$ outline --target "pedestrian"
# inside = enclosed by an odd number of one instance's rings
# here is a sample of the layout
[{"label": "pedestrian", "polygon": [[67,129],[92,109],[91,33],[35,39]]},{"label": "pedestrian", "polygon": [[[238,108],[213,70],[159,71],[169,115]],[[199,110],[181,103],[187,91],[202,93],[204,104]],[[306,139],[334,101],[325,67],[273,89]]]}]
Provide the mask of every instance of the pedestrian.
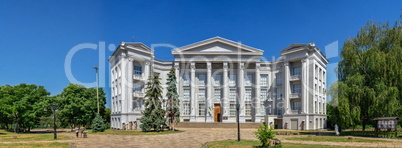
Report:
[{"label": "pedestrian", "polygon": [[76,136],[78,139],[79,133],[79,129],[76,125],[75,130]]},{"label": "pedestrian", "polygon": [[339,130],[339,128],[337,124],[335,124],[336,137],[337,136],[339,136],[340,135]]},{"label": "pedestrian", "polygon": [[80,130],[81,134],[81,139],[83,137],[83,133],[85,129],[85,127],[83,125]]}]

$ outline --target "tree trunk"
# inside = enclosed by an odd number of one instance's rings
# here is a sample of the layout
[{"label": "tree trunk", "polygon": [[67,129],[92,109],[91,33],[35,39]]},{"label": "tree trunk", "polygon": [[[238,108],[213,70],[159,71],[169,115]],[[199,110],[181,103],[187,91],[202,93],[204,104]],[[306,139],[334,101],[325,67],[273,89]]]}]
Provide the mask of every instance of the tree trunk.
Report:
[{"label": "tree trunk", "polygon": [[367,121],[363,120],[362,125],[362,131],[365,131],[366,126],[366,122]]}]

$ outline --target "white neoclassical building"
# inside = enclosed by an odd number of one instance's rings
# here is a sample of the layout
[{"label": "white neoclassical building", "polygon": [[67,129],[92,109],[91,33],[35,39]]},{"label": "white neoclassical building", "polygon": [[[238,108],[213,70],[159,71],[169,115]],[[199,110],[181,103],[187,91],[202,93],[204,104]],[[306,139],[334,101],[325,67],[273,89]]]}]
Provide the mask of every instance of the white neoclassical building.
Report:
[{"label": "white neoclassical building", "polygon": [[272,61],[263,60],[263,50],[247,46],[240,43],[219,37],[215,37],[172,50],[174,61],[160,61],[155,59],[154,50],[141,43],[128,43],[122,42],[117,48],[109,60],[111,64],[111,104],[112,108],[111,123],[111,128],[122,129],[131,128],[141,119],[141,112],[144,108],[145,84],[152,71],[160,76],[163,89],[163,97],[166,93],[166,82],[167,74],[171,68],[175,68],[178,81],[178,91],[180,98],[181,122],[236,122],[236,103],[240,104],[240,122],[263,122],[274,125],[276,128],[297,129],[301,130],[325,128],[326,118],[326,65],[328,61],[325,57],[313,43],[303,44],[293,44],[282,50],[279,58]]}]

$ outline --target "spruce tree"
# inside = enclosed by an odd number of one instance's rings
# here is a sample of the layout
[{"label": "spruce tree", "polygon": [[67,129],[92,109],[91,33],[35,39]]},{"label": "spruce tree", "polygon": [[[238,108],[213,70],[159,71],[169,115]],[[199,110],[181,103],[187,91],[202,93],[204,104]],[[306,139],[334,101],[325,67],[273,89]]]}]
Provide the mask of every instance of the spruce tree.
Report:
[{"label": "spruce tree", "polygon": [[155,74],[153,74],[148,80],[146,89],[147,91],[145,96],[146,98],[145,105],[146,109],[142,112],[141,124],[140,126],[141,130],[147,132],[152,130],[153,129],[156,131],[160,131],[164,129],[166,119],[165,118],[165,112],[162,108],[162,103],[160,99],[162,98],[162,89],[159,76]]},{"label": "spruce tree", "polygon": [[174,68],[172,68],[168,74],[167,83],[167,93],[166,95],[168,99],[167,102],[167,106],[166,110],[170,128],[172,130],[174,130],[174,124],[178,122],[179,122],[179,118],[180,114],[179,109],[179,102],[176,84],[177,82]]},{"label": "spruce tree", "polygon": [[104,132],[106,130],[106,126],[101,116],[99,116],[101,115],[97,113],[95,118],[93,119],[91,127],[92,127],[92,132]]}]

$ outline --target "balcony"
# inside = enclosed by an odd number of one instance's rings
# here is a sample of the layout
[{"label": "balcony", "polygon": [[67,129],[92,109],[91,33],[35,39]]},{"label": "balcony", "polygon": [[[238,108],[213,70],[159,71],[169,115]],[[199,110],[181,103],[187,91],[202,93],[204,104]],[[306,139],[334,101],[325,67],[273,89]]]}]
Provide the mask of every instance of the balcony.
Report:
[{"label": "balcony", "polygon": [[299,110],[291,110],[291,114],[301,114],[301,111]]},{"label": "balcony", "polygon": [[134,91],[133,96],[138,98],[142,98],[146,95],[142,92],[135,92]]},{"label": "balcony", "polygon": [[300,79],[300,75],[294,75],[290,76],[290,81],[299,81]]},{"label": "balcony", "polygon": [[300,98],[300,93],[291,93],[289,98]]},{"label": "balcony", "polygon": [[136,80],[144,80],[144,77],[141,75],[133,75],[133,79]]}]

